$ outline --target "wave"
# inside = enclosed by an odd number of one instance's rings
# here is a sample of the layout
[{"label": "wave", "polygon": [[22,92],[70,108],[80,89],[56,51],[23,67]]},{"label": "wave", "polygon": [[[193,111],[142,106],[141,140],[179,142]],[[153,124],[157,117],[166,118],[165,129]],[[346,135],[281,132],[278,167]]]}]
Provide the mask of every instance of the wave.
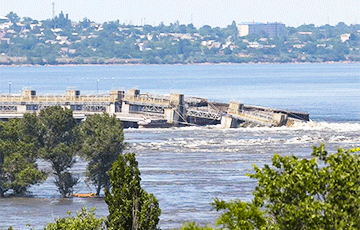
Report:
[{"label": "wave", "polygon": [[172,132],[185,131],[183,132],[190,131],[188,132],[197,131],[207,131],[220,130],[226,132],[246,132],[269,131],[280,131],[303,130],[331,130],[343,132],[360,132],[360,122],[343,122],[339,123],[335,122],[320,122],[310,121],[308,122],[299,122],[290,127],[285,126],[277,127],[251,127],[229,128],[222,128],[221,125],[197,126],[176,127],[166,128],[148,128],[130,129],[126,129],[124,133],[143,132],[149,132],[147,133],[156,132],[154,133],[163,132]]},{"label": "wave", "polygon": [[285,147],[291,148],[295,147],[316,146],[323,142],[341,147],[354,147],[359,145],[360,141],[360,137],[348,137],[341,135],[322,136],[303,135],[299,136],[293,136],[288,138],[284,137],[270,137],[264,138],[242,139],[220,139],[222,140],[208,139],[202,140],[189,138],[185,140],[175,140],[177,139],[166,140],[162,142],[144,143],[135,143],[130,145],[131,150],[142,151],[180,152],[240,152],[261,148],[273,148],[277,149]]},{"label": "wave", "polygon": [[329,122],[320,122],[308,121],[310,122],[299,123],[295,123],[293,127],[288,127],[291,129],[310,130],[332,130],[346,132],[360,132],[360,122],[345,122],[341,123]]},{"label": "wave", "polygon": [[130,149],[137,152],[157,151],[168,152],[243,152],[255,149],[263,149],[270,148],[274,149],[289,148],[287,149],[316,146],[323,142],[327,145],[337,146],[343,148],[352,148],[360,145],[360,123],[350,122],[338,123],[309,121],[311,122],[295,124],[293,127],[251,127],[232,129],[222,129],[220,125],[215,126],[197,127],[193,126],[189,127],[177,127],[165,129],[134,129],[125,131],[126,140],[130,143]]}]

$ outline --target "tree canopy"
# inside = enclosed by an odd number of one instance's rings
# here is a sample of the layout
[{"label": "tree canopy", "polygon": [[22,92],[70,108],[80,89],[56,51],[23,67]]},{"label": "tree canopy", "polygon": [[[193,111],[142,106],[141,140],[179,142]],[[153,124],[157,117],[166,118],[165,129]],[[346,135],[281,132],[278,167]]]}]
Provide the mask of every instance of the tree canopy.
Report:
[{"label": "tree canopy", "polygon": [[40,111],[38,118],[38,129],[39,135],[40,151],[42,158],[51,164],[55,178],[55,183],[60,193],[64,197],[69,196],[72,192],[74,187],[79,179],[68,170],[76,163],[75,156],[78,150],[78,145],[79,143],[78,136],[75,130],[76,123],[74,118],[70,109],[64,109],[59,106],[53,106]]},{"label": "tree canopy", "polygon": [[32,185],[38,184],[44,181],[47,177],[45,172],[38,169],[36,162],[38,158],[36,145],[31,140],[31,133],[27,132],[29,127],[27,124],[28,119],[32,117],[26,115],[24,119],[14,119],[7,122],[0,121],[0,196],[3,197],[8,190],[13,190],[13,193],[17,195],[22,195],[26,193],[28,188]]},{"label": "tree canopy", "polygon": [[88,162],[87,169],[85,175],[88,181],[95,186],[98,197],[102,188],[111,187],[110,178],[108,172],[111,168],[114,161],[118,159],[125,147],[123,131],[121,121],[115,117],[110,117],[107,113],[90,116],[82,123],[78,125],[73,117],[72,110],[63,108],[59,106],[45,108],[38,113],[25,113],[23,119],[11,119],[7,122],[0,122],[0,196],[4,196],[7,191],[12,190],[14,194],[25,194],[30,186],[45,181],[47,174],[43,171],[38,169],[36,162],[39,158],[49,162],[52,170],[51,174],[55,177],[55,183],[62,197],[68,197],[73,191],[73,187],[78,183],[78,176],[72,173],[71,169],[76,162],[76,156],[83,156]]},{"label": "tree canopy", "polygon": [[82,154],[88,161],[86,172],[87,180],[96,187],[96,196],[100,195],[101,188],[110,187],[110,178],[108,172],[111,169],[113,162],[117,160],[119,155],[123,153],[124,146],[123,142],[124,138],[122,125],[120,120],[115,117],[116,116],[111,117],[107,114],[97,114],[88,117],[80,126],[80,131],[82,138],[82,148],[81,150]]},{"label": "tree canopy", "polygon": [[128,229],[137,230],[156,230],[161,212],[158,202],[155,196],[146,192],[145,190],[141,188],[140,182],[141,180],[137,162],[134,153],[128,153],[119,156],[117,161],[115,161],[110,172],[111,190],[106,187],[105,194],[105,202],[108,204],[109,214],[106,224],[107,223],[108,229],[130,230]]},{"label": "tree canopy", "polygon": [[[217,220],[216,224],[226,229],[317,229],[360,229],[360,155],[355,153],[360,151],[360,147],[348,150],[340,149],[335,153],[329,154],[325,149],[324,143],[319,147],[313,147],[312,159],[303,159],[292,156],[282,156],[275,154],[272,162],[272,166],[266,165],[261,169],[254,165],[255,173],[248,176],[257,180],[258,184],[254,192],[254,198],[251,203],[238,200],[226,202],[216,199],[213,204],[216,210],[222,210],[226,211]],[[205,229],[193,223],[182,226],[184,230],[199,229]]]},{"label": "tree canopy", "polygon": [[358,154],[352,154],[356,151],[360,151],[360,148],[350,150],[338,149],[338,153],[330,154],[325,150],[324,143],[319,147],[313,147],[312,159],[302,159],[292,156],[283,156],[275,155],[273,159],[273,169],[266,165],[262,170],[255,166],[256,173],[249,177],[257,179],[259,184],[254,193],[254,203],[266,208],[267,212],[272,216],[280,229],[302,229],[306,228],[311,229],[358,229],[360,226],[360,158]]},{"label": "tree canopy", "polygon": [[95,213],[95,208],[88,210],[84,207],[81,211],[77,212],[77,213],[76,217],[72,217],[70,212],[68,213],[69,217],[60,218],[56,219],[54,223],[50,223],[46,225],[45,230],[62,230],[60,229],[69,230],[100,230],[105,229],[105,219],[104,217],[98,218],[96,218]]}]

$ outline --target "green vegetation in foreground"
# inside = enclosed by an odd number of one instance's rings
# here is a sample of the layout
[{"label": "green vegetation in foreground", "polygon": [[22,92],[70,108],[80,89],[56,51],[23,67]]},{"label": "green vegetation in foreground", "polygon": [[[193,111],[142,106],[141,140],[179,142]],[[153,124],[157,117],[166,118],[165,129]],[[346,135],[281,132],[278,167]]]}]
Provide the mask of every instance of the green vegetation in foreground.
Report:
[{"label": "green vegetation in foreground", "polygon": [[153,194],[149,194],[140,187],[140,172],[138,168],[138,162],[136,161],[134,153],[127,153],[123,155],[119,155],[118,160],[114,162],[114,164],[110,172],[111,189],[106,188],[106,193],[105,200],[108,205],[109,210],[109,214],[108,218],[96,218],[94,213],[95,209],[88,211],[84,208],[79,212],[78,212],[76,217],[67,217],[55,220],[55,223],[50,223],[44,228],[47,230],[58,230],[62,229],[67,230],[89,229],[96,230],[104,229],[115,230],[156,230],[161,212],[157,199]]},{"label": "green vegetation in foreground", "polygon": [[72,217],[70,212],[68,212],[69,217],[62,218],[60,219],[56,219],[54,223],[50,223],[43,229],[48,230],[58,230],[62,229],[67,230],[96,230],[105,229],[105,217],[97,218],[96,219],[95,212],[96,208],[92,208],[92,209],[88,211],[84,206],[81,211],[77,213],[76,217]]},{"label": "green vegetation in foreground", "polygon": [[[280,156],[275,154],[273,158],[272,167],[266,165],[261,169],[255,166],[255,173],[248,176],[259,181],[254,193],[254,198],[252,202],[243,202],[239,200],[227,202],[215,199],[213,205],[216,210],[223,212],[214,224],[223,229],[235,230],[240,229],[330,229],[360,229],[360,155],[354,153],[360,151],[360,147],[346,151],[339,148],[337,153],[328,154],[323,144],[319,147],[313,147],[312,159],[302,159],[292,156]],[[215,229],[208,227],[202,227],[194,223],[183,224],[182,230],[188,230]]]},{"label": "green vegetation in foreground", "polygon": [[35,65],[82,64],[163,64],[222,63],[252,63],[267,62],[276,63],[360,61],[360,24],[346,25],[340,21],[336,26],[326,25],[317,27],[313,24],[296,27],[286,27],[286,35],[280,37],[270,38],[265,32],[259,35],[251,34],[245,37],[240,37],[235,22],[224,28],[214,27],[207,25],[197,28],[192,24],[185,25],[177,22],[166,25],[162,23],[157,26],[146,25],[138,26],[113,21],[102,23],[97,23],[85,18],[79,22],[71,21],[67,15],[61,13],[54,18],[41,21],[27,17],[21,18],[15,12],[10,12],[7,16],[8,20],[0,20],[0,65],[24,64]]},{"label": "green vegetation in foreground", "polygon": [[[98,196],[101,189],[105,188],[105,201],[108,205],[109,217],[95,218],[95,209],[88,210],[84,208],[74,217],[70,216],[56,220],[44,228],[48,230],[57,229],[91,229],[156,230],[161,212],[156,197],[142,189],[140,183],[140,173],[134,153],[121,154],[125,147],[123,130],[120,120],[105,113],[91,116],[79,125],[75,122],[71,110],[56,106],[46,108],[39,113],[25,114],[23,119],[12,119],[7,122],[0,122],[0,194],[3,198],[11,191],[13,195],[25,195],[30,186],[45,181],[47,175],[51,173],[55,178],[55,183],[62,197],[67,197],[72,194],[73,187],[78,181],[77,175],[73,175],[70,170],[74,164],[76,155],[84,156],[88,161],[86,172],[87,181],[94,185]],[[52,172],[45,172],[38,169],[36,162],[39,158],[49,162],[52,168]]]},{"label": "green vegetation in foreground", "polygon": [[32,116],[25,115],[23,120],[15,119],[8,122],[0,122],[0,197],[4,197],[6,192],[12,190],[15,195],[24,195],[29,187],[32,185],[38,184],[46,180],[46,173],[38,168],[36,161],[39,157],[38,148],[35,143],[35,138],[32,128],[33,123],[28,123],[27,121],[32,119]]},{"label": "green vegetation in foreground", "polygon": [[113,163],[118,159],[119,155],[125,149],[123,129],[120,121],[115,117],[111,117],[107,114],[96,114],[89,117],[84,121],[83,121],[79,127],[82,141],[81,155],[89,162],[85,174],[88,181],[96,187],[96,195],[99,196],[102,188],[110,187],[110,177],[108,172],[111,168]]},{"label": "green vegetation in foreground", "polygon": [[[24,119],[13,119],[7,122],[0,122],[0,195],[3,197],[10,192],[15,195],[25,195],[29,187],[44,181],[48,173],[38,169],[36,159],[42,159],[50,162],[60,194],[65,197],[72,193],[72,188],[77,181],[76,175],[71,175],[70,168],[74,163],[76,154],[84,155],[89,162],[86,175],[97,190],[105,187],[105,200],[109,209],[109,217],[95,218],[94,209],[88,211],[84,207],[75,217],[69,216],[48,224],[44,229],[111,229],[156,230],[161,212],[156,197],[142,189],[140,183],[140,173],[134,153],[121,154],[124,148],[122,127],[120,121],[105,114],[91,117],[81,124],[75,124],[71,111],[57,106],[47,108],[38,114],[25,114]],[[253,202],[244,202],[240,200],[226,201],[215,199],[212,206],[221,213],[215,223],[216,229],[210,225],[203,227],[194,222],[184,223],[181,230],[222,229],[234,230],[244,229],[360,229],[360,154],[360,147],[348,150],[338,149],[337,153],[329,154],[323,144],[319,147],[314,147],[311,159],[303,159],[292,156],[282,156],[274,154],[272,166],[266,165],[261,169],[254,165],[255,173],[248,176],[259,182],[253,193],[254,197]],[[113,160],[113,164],[106,164],[94,167],[105,159]]]},{"label": "green vegetation in foreground", "polygon": [[[261,169],[255,166],[255,173],[248,176],[258,180],[258,184],[254,192],[254,198],[252,202],[243,202],[239,200],[227,202],[216,198],[212,204],[215,209],[222,213],[215,223],[218,228],[214,228],[209,225],[204,227],[192,222],[184,223],[181,230],[204,230],[225,229],[230,230],[249,229],[271,229],[275,230],[300,229],[360,229],[360,156],[354,152],[360,152],[360,147],[348,150],[338,149],[338,153],[330,154],[325,150],[324,143],[320,147],[313,147],[312,159],[302,159],[292,156],[284,156],[274,155],[272,167],[266,165]],[[133,188],[139,188],[137,179],[139,174],[134,154],[129,154],[115,162],[111,172],[112,195],[106,192],[106,200],[109,206],[110,214],[106,222],[109,229],[156,229],[156,225],[148,225],[153,223],[157,223],[160,212],[156,198],[141,202],[141,192],[136,192]],[[71,229],[72,224],[78,222],[79,218],[66,217],[57,221],[59,227],[54,229]],[[103,224],[101,228],[95,224],[97,220],[90,214],[92,229],[105,229]],[[109,199],[116,198],[118,206],[113,203],[109,203]],[[134,212],[134,207],[141,207],[138,212]],[[140,224],[143,220],[147,221],[145,225]],[[134,204],[152,204],[140,206]],[[116,212],[110,211],[114,208],[118,209]],[[116,223],[119,225],[113,225],[109,223]]]},{"label": "green vegetation in foreground", "polygon": [[[68,109],[63,109],[59,106],[52,107],[49,107],[44,110],[41,110],[38,116],[36,114],[32,114],[32,121],[35,121],[34,129],[37,139],[35,139],[34,144],[39,146],[38,150],[42,159],[50,163],[52,169],[52,173],[55,178],[55,183],[62,197],[66,197],[73,193],[73,188],[78,182],[78,176],[74,175],[70,172],[70,168],[76,163],[75,157],[79,148],[80,140],[75,129],[76,125],[76,121],[73,117],[72,110]],[[25,122],[27,119],[25,116]]]},{"label": "green vegetation in foreground", "polygon": [[[110,180],[108,172],[111,169],[112,163],[118,159],[124,149],[123,129],[120,120],[106,114],[90,116],[87,120],[77,125],[70,109],[64,109],[59,106],[45,108],[38,115],[34,113],[25,114],[23,119],[12,119],[8,122],[0,121],[0,198],[6,195],[24,195],[28,193],[28,188],[32,185],[38,184],[46,180],[48,174],[52,174],[55,178],[55,183],[62,197],[67,197],[71,195],[74,187],[78,181],[78,175],[74,175],[70,170],[76,162],[76,156],[83,156],[88,162],[85,176],[90,184],[94,185],[96,190],[96,195],[100,195],[101,188],[110,187]],[[51,165],[52,170],[49,172],[39,170],[36,161],[39,159],[46,161]]]},{"label": "green vegetation in foreground", "polygon": [[156,230],[161,212],[158,201],[154,195],[146,192],[140,185],[141,178],[140,177],[140,171],[134,153],[128,153],[123,155],[121,155],[118,160],[114,162],[113,166],[110,172],[111,189],[107,188],[105,190],[105,202],[107,203],[109,210],[109,215],[106,222],[108,229],[115,230],[126,230],[130,229],[137,230]]}]

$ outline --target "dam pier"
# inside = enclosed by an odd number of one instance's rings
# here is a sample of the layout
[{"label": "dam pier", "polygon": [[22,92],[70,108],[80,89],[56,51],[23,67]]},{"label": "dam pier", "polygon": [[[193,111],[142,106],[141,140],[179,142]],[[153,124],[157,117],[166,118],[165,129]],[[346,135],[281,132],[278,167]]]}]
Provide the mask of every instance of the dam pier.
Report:
[{"label": "dam pier", "polygon": [[81,95],[79,90],[72,88],[68,88],[65,95],[37,95],[35,90],[24,88],[20,94],[12,94],[0,95],[0,120],[7,120],[13,118],[20,118],[26,113],[37,112],[51,106],[59,106],[73,110],[73,117],[80,121],[86,119],[86,117],[97,113],[107,113],[115,116],[123,122],[124,127],[163,127],[197,125],[213,125],[220,124],[225,128],[236,128],[242,126],[290,126],[297,122],[304,122],[309,121],[309,114],[305,113],[242,104],[235,102],[225,103],[211,102],[205,98],[191,97],[186,97],[182,94],[156,95],[147,93],[141,94],[139,89],[130,89],[126,91],[111,90],[109,94]]}]

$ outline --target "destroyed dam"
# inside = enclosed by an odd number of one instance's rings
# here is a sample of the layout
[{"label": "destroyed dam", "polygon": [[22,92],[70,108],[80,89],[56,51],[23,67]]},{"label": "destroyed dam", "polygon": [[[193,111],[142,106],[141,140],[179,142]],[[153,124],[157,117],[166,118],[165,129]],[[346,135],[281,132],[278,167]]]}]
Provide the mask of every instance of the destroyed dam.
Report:
[{"label": "destroyed dam", "polygon": [[156,95],[147,93],[142,95],[138,89],[130,89],[126,91],[111,90],[109,94],[81,95],[79,90],[72,88],[68,88],[65,95],[37,95],[35,90],[24,88],[20,94],[9,94],[0,96],[0,119],[5,120],[22,117],[24,113],[37,112],[49,106],[59,106],[73,110],[73,117],[78,120],[86,119],[87,116],[98,113],[107,113],[115,116],[123,122],[124,127],[162,127],[196,125],[211,125],[220,124],[224,128],[236,128],[242,126],[283,126],[285,125],[290,126],[296,122],[305,122],[309,120],[309,114],[305,113],[257,106],[247,105],[236,102],[225,103],[211,102],[205,98],[191,97],[187,97],[182,94]]}]

